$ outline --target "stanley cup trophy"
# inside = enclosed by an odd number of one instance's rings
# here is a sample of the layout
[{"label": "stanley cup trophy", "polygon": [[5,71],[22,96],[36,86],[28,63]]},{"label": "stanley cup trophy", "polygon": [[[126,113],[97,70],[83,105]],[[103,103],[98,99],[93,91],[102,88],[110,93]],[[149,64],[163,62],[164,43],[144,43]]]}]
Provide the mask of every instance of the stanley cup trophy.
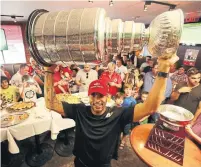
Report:
[{"label": "stanley cup trophy", "polygon": [[47,71],[53,65],[60,61],[70,63],[92,63],[95,61],[103,62],[105,53],[110,54],[129,53],[129,52],[142,50],[143,46],[147,45],[150,53],[155,57],[161,56],[165,59],[169,58],[176,53],[182,32],[184,18],[183,13],[180,9],[163,13],[156,17],[150,24],[149,28],[145,29],[145,25],[142,23],[136,23],[133,21],[126,21],[124,22],[120,19],[111,20],[106,14],[105,10],[101,8],[87,8],[83,9],[74,9],[69,11],[49,12],[43,9],[36,10],[31,13],[28,19],[26,35],[31,54],[36,61],[41,65],[46,67],[45,90],[46,107],[50,109],[57,108],[57,112],[63,113],[63,109],[60,101],[55,98],[55,94],[53,88],[52,73]]},{"label": "stanley cup trophy", "polygon": [[172,55],[176,53],[182,32],[184,18],[183,13],[180,9],[166,12],[156,17],[151,23],[149,28],[145,29],[145,25],[142,23],[136,23],[133,21],[126,21],[124,22],[120,19],[111,20],[106,14],[105,10],[101,8],[87,8],[83,9],[74,9],[69,11],[49,12],[45,10],[34,10],[29,17],[27,27],[27,38],[31,53],[34,59],[40,64],[44,66],[50,66],[59,61],[79,63],[91,63],[96,60],[103,61],[105,52],[111,54],[118,54],[122,52],[127,53],[134,51],[141,50],[145,44],[147,46],[151,55],[156,57],[163,56],[164,58],[168,58]]}]

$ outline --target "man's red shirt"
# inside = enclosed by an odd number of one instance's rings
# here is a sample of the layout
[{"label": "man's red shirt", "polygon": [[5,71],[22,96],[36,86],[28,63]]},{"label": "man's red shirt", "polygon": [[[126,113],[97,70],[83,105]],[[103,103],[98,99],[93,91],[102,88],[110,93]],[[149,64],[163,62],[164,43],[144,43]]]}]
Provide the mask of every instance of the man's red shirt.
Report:
[{"label": "man's red shirt", "polygon": [[122,82],[121,76],[117,73],[115,71],[111,76],[110,78],[109,73],[110,72],[103,72],[101,76],[100,77],[101,80],[104,80],[105,83],[109,85],[109,94],[113,95],[112,96],[116,95],[116,94],[118,91],[120,89],[115,86],[111,86],[107,83],[112,82],[113,82],[117,84],[121,84]]}]

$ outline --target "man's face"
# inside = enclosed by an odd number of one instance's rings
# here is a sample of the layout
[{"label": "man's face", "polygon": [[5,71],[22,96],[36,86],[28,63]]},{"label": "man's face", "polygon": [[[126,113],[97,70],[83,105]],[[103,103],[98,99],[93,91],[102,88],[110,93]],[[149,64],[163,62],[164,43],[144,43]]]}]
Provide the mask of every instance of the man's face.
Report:
[{"label": "man's face", "polygon": [[29,67],[27,66],[26,65],[23,69],[22,67],[20,71],[21,75],[27,75],[29,70]]},{"label": "man's face", "polygon": [[72,77],[75,77],[77,73],[77,71],[76,70],[72,70]]},{"label": "man's face", "polygon": [[84,71],[87,72],[91,71],[90,70],[90,66],[89,65],[85,65],[84,67]]},{"label": "man's face", "polygon": [[153,67],[154,62],[152,62],[154,61],[150,59],[148,62],[148,65],[151,67]]},{"label": "man's face", "polygon": [[176,70],[176,65],[174,64],[170,66],[170,73],[174,73]]},{"label": "man's face", "polygon": [[125,56],[127,55],[123,56],[123,60],[126,61],[127,60],[127,56]]},{"label": "man's face", "polygon": [[150,57],[146,57],[146,61],[147,63],[150,59]]},{"label": "man's face", "polygon": [[141,97],[142,101],[145,102],[148,96],[148,94],[142,94]]},{"label": "man's face", "polygon": [[105,96],[99,93],[92,93],[94,94],[90,95],[90,104],[92,109],[94,113],[98,113],[96,114],[98,115],[104,111],[105,111],[106,107],[107,100],[107,96]]},{"label": "man's face", "polygon": [[132,93],[132,89],[131,88],[127,88],[124,90],[126,97],[130,97]]},{"label": "man's face", "polygon": [[42,70],[36,68],[35,71],[37,74],[41,75],[42,74]]},{"label": "man's face", "polygon": [[113,60],[116,60],[117,59],[117,55],[114,55],[113,58]]},{"label": "man's face", "polygon": [[119,68],[122,64],[120,60],[116,60],[116,64]]},{"label": "man's face", "polygon": [[152,69],[153,74],[156,75],[158,72],[158,65],[155,65]]},{"label": "man's face", "polygon": [[200,82],[201,78],[201,74],[199,72],[198,74],[192,75],[188,77],[188,79],[189,83],[193,86],[197,86]]},{"label": "man's face", "polygon": [[131,61],[129,61],[131,60],[127,61],[127,65],[132,65]]},{"label": "man's face", "polygon": [[3,80],[2,82],[1,80],[1,86],[3,89],[7,89],[9,86],[9,84],[7,80]]},{"label": "man's face", "polygon": [[108,70],[109,74],[113,75],[112,74],[114,73],[115,69],[114,67],[108,67]]},{"label": "man's face", "polygon": [[185,70],[182,66],[181,68],[178,69],[178,73],[179,75],[184,74]]}]

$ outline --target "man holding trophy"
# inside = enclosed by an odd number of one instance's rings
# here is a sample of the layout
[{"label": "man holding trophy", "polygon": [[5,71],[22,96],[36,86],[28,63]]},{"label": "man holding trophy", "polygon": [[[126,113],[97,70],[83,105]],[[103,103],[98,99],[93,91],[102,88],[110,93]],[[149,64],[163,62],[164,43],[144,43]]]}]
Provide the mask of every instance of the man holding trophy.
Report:
[{"label": "man holding trophy", "polygon": [[[178,48],[182,30],[184,18],[181,10],[166,12],[156,17],[151,23],[149,28],[145,30],[145,26],[141,23],[128,22],[124,25],[131,35],[132,38],[127,39],[127,50],[129,42],[130,49],[141,50],[144,45],[148,43],[148,48],[152,56],[158,57],[158,72],[155,81],[146,101],[136,105],[132,108],[106,108],[108,92],[108,85],[101,80],[95,80],[89,84],[88,95],[90,100],[90,107],[83,104],[71,104],[57,100],[51,86],[53,84],[52,77],[52,67],[45,67],[46,74],[45,78],[46,82],[45,93],[46,107],[57,112],[61,113],[67,117],[75,120],[76,124],[75,141],[73,153],[75,156],[75,167],[111,167],[111,159],[117,159],[118,146],[121,132],[124,126],[132,122],[136,122],[147,116],[156,112],[161,103],[164,99],[165,90],[169,71],[171,66],[179,59],[176,55],[177,48]],[[54,18],[57,19],[54,23],[52,20],[51,24],[55,24],[54,29],[56,45],[61,50],[52,50],[59,55],[58,58],[53,54],[46,54],[48,51],[43,44],[43,38],[40,38],[46,30],[41,31],[40,23],[49,24],[43,20],[50,14],[46,11],[37,10],[32,13],[29,21],[30,25],[27,30],[28,42],[32,49],[32,56],[45,66],[50,66],[59,60],[64,61],[68,60],[79,61],[91,60],[95,56],[97,58],[104,57],[102,53],[105,51],[116,52],[124,50],[123,34],[129,33],[123,31],[123,26],[121,19],[111,21],[105,22],[106,17],[104,9],[98,8],[91,8],[93,9],[72,10],[70,15],[64,17],[65,12],[58,12]],[[96,21],[96,25],[91,24],[83,28],[78,28],[79,39],[86,38],[83,34],[87,31],[90,36],[86,36],[90,39],[84,43],[73,41],[72,35],[76,30],[78,23],[74,21],[72,15],[77,16],[77,20],[82,24],[91,22],[88,16],[92,16]],[[112,41],[112,37],[107,35],[112,33],[116,39]],[[64,46],[61,41],[64,39],[68,39]],[[33,38],[35,34],[32,34],[35,28],[37,36]],[[68,25],[60,18],[65,18]],[[132,26],[137,26],[134,33]],[[89,54],[78,55],[84,52]],[[50,26],[44,24],[43,28]],[[36,47],[38,52],[33,51]],[[35,14],[38,18],[34,19]],[[37,42],[31,42],[37,39]],[[70,25],[72,27],[64,27]],[[109,47],[108,43],[112,43]],[[46,43],[50,42],[47,39]],[[67,47],[68,52],[65,51]],[[53,46],[51,42],[50,46]],[[103,25],[107,28],[102,27]]]},{"label": "man holding trophy", "polygon": [[90,106],[86,106],[83,104],[70,104],[63,102],[63,107],[66,117],[74,119],[76,123],[75,142],[73,154],[76,156],[75,161],[75,167],[95,167],[93,166],[102,167],[110,167],[111,159],[117,159],[117,153],[119,140],[121,131],[124,126],[129,123],[138,121],[144,117],[153,114],[164,99],[164,94],[166,86],[166,81],[169,73],[170,65],[174,64],[178,60],[178,56],[173,56],[169,59],[158,58],[159,66],[159,71],[154,84],[145,103],[138,104],[133,108],[115,108],[109,109],[106,107],[107,99],[108,88],[106,84],[100,80],[96,80],[92,82],[89,86],[88,94],[90,97]]}]

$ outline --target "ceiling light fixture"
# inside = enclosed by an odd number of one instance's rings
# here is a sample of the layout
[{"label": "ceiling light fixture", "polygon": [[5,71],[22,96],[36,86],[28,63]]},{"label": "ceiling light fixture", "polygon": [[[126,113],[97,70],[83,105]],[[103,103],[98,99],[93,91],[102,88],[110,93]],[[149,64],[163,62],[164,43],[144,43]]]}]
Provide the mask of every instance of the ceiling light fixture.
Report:
[{"label": "ceiling light fixture", "polygon": [[132,19],[136,20],[140,18],[140,16],[136,16],[132,17]]},{"label": "ceiling light fixture", "polygon": [[150,1],[146,1],[144,5],[144,11],[147,11],[149,5],[151,5],[151,2]]},{"label": "ceiling light fixture", "polygon": [[169,8],[169,11],[173,10],[173,8],[174,10],[176,6],[175,5],[171,5]]},{"label": "ceiling light fixture", "polygon": [[110,0],[109,2],[109,6],[113,6],[114,5],[113,0]]},{"label": "ceiling light fixture", "polygon": [[163,2],[155,1],[146,1],[144,7],[144,11],[147,11],[147,5],[151,5],[151,3],[160,4],[160,5],[169,6],[169,11],[175,9],[177,5],[167,3]]},{"label": "ceiling light fixture", "polygon": [[89,3],[93,3],[93,1],[92,0],[88,0]]},{"label": "ceiling light fixture", "polygon": [[16,24],[17,21],[16,16],[11,16],[11,17]]}]

